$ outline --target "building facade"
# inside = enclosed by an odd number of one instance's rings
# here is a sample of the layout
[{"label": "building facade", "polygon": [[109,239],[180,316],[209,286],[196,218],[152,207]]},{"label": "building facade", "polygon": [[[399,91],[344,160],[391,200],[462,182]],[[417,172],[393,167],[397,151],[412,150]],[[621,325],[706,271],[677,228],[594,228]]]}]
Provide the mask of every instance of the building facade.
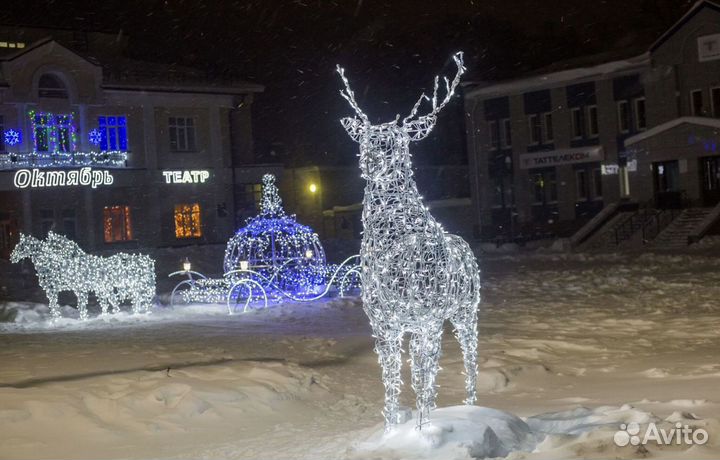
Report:
[{"label": "building facade", "polygon": [[717,147],[720,131],[720,5],[707,1],[699,1],[644,52],[611,60],[598,60],[593,65],[545,72],[517,80],[477,85],[466,90],[465,101],[468,118],[468,142],[471,166],[471,186],[476,234],[485,239],[512,239],[570,235],[609,204],[628,201],[656,207],[714,206],[720,199],[720,162]]},{"label": "building facade", "polygon": [[0,257],[7,257],[21,231],[43,237],[50,229],[67,235],[89,251],[166,247],[225,242],[236,228],[238,215],[248,200],[255,200],[253,192],[267,168],[252,165],[252,133],[250,112],[254,95],[264,88],[251,83],[210,79],[195,70],[134,61],[122,57],[126,39],[118,35],[10,27],[0,28]]}]

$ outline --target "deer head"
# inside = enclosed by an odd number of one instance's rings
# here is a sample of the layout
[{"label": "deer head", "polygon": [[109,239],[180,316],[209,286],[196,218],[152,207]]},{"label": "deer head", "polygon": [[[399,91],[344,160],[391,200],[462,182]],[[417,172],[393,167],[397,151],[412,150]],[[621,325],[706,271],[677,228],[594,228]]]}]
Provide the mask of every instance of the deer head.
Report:
[{"label": "deer head", "polygon": [[[356,116],[343,118],[340,122],[351,138],[360,144],[360,166],[363,179],[376,180],[400,169],[400,166],[410,166],[409,142],[421,140],[428,136],[436,123],[438,114],[452,97],[464,71],[462,51],[452,55],[458,71],[452,81],[444,77],[446,94],[442,101],[438,101],[439,77],[435,77],[433,94],[431,98],[423,92],[408,115],[400,121],[400,114],[392,121],[372,126],[367,116],[358,105],[342,67],[337,66],[337,71],[340,75],[345,87],[341,94],[356,112]],[[429,113],[418,115],[420,108],[424,101],[430,102],[432,107]]]},{"label": "deer head", "polygon": [[22,234],[21,232],[19,240],[12,252],[10,259],[12,263],[16,263],[25,258],[30,257],[37,251],[40,241],[29,235]]}]

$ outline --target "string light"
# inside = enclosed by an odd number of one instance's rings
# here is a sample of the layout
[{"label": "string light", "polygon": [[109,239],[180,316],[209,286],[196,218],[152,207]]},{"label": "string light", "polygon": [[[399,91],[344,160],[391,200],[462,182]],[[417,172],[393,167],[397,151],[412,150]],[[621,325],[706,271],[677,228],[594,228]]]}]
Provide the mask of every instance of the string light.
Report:
[{"label": "string light", "polygon": [[120,304],[127,301],[131,303],[133,313],[147,312],[151,306],[155,293],[155,261],[146,255],[119,253],[109,257],[101,257],[87,254],[74,242],[61,235],[49,232],[45,240],[40,240],[28,235],[21,234],[18,243],[11,254],[11,262],[16,263],[25,258],[30,258],[35,267],[40,286],[46,293],[53,320],[60,318],[61,314],[58,302],[58,293],[64,291],[73,291],[77,298],[79,314],[82,320],[88,319],[87,306],[89,292],[94,292],[104,315],[111,306],[113,313],[118,313]]},{"label": "string light", "polygon": [[101,131],[97,128],[94,128],[88,132],[88,139],[91,144],[95,145],[99,145],[102,141],[102,135]]},{"label": "string light", "polygon": [[326,282],[326,258],[318,236],[310,227],[298,223],[295,216],[285,214],[273,174],[265,174],[263,178],[263,192],[259,215],[248,220],[246,226],[237,231],[227,244],[224,262],[224,269],[226,273],[246,267],[272,280],[282,290],[294,293],[314,293]]},{"label": "string light", "polygon": [[[435,379],[438,371],[444,321],[450,319],[462,349],[466,376],[466,404],[473,404],[476,398],[475,385],[477,370],[477,309],[480,298],[480,275],[476,260],[468,244],[460,237],[446,233],[424,206],[413,177],[408,143],[426,138],[436,123],[438,113],[451,99],[464,71],[462,52],[452,56],[458,69],[453,81],[444,78],[446,94],[442,101],[438,101],[439,77],[435,77],[432,98],[422,94],[407,117],[382,124],[372,125],[357,103],[343,69],[338,65],[337,70],[344,84],[342,94],[358,116],[343,119],[341,123],[352,139],[360,144],[360,173],[366,181],[362,215],[363,233],[360,256],[363,306],[371,324],[385,388],[384,418],[386,431],[399,422],[399,396],[401,389],[402,344],[405,333],[410,333],[411,386],[415,392],[418,411],[417,428],[421,429],[435,405],[436,393]],[[418,116],[418,111],[425,100],[433,106],[428,114]]]},{"label": "string light", "polygon": [[124,167],[128,157],[126,152],[119,151],[61,152],[52,153],[33,151],[26,153],[21,153],[11,152],[5,155],[0,155],[0,169],[9,169],[35,167],[45,168],[83,166],[98,166],[114,168]]},{"label": "string light", "polygon": [[4,141],[6,145],[11,146],[19,145],[22,141],[22,130],[8,129],[4,133]]}]

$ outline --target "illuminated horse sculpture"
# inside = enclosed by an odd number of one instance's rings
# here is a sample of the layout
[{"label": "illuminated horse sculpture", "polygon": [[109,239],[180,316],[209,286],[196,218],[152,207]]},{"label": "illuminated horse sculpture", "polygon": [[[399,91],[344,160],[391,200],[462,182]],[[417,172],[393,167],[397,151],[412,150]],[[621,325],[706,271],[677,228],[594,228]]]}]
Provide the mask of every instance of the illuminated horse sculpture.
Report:
[{"label": "illuminated horse sculpture", "polygon": [[94,291],[104,315],[111,305],[113,314],[119,312],[119,304],[125,301],[131,302],[133,313],[147,312],[155,294],[155,277],[154,260],[147,256],[120,253],[109,257],[102,257],[86,254],[77,244],[61,235],[50,232],[44,241],[22,234],[18,243],[11,254],[11,261],[15,263],[29,257],[35,266],[41,288],[46,292],[53,320],[61,316],[58,301],[58,293],[64,291],[73,291],[76,296],[81,320],[88,319],[87,306],[89,293]]},{"label": "illuminated horse sculpture", "polygon": [[[477,370],[477,310],[480,299],[480,275],[476,260],[468,244],[460,237],[446,233],[424,206],[413,177],[409,143],[424,139],[435,125],[438,113],[450,100],[464,70],[461,52],[453,56],[458,71],[452,82],[445,78],[447,94],[438,104],[438,77],[436,77],[433,98],[422,95],[408,116],[400,122],[400,116],[388,123],[373,125],[359,107],[342,68],[337,68],[346,88],[341,93],[356,112],[357,117],[343,119],[342,124],[352,139],[360,144],[360,173],[367,182],[364,195],[362,219],[364,227],[360,254],[363,305],[373,330],[385,387],[384,417],[386,430],[401,422],[399,404],[402,342],[405,333],[410,333],[409,351],[411,358],[412,387],[415,392],[418,412],[417,429],[421,429],[435,405],[436,391],[435,380],[438,369],[444,321],[450,320],[463,352],[466,380],[466,404],[473,404],[476,397],[475,387]],[[424,100],[433,104],[430,113],[418,117],[418,111]]]}]

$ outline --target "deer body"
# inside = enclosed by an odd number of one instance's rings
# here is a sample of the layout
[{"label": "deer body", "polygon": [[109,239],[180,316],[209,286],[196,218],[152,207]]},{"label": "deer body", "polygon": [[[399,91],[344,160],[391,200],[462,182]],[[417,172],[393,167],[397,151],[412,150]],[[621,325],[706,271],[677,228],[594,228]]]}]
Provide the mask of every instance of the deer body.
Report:
[{"label": "deer body", "polygon": [[[409,333],[413,388],[416,394],[418,413],[417,428],[421,429],[435,403],[435,378],[438,367],[444,321],[451,321],[463,352],[466,375],[466,404],[473,404],[475,397],[477,338],[477,311],[480,283],[479,272],[475,258],[467,243],[459,237],[446,233],[430,214],[422,201],[413,177],[409,144],[427,136],[435,123],[437,113],[449,100],[463,70],[460,53],[454,56],[459,72],[451,84],[446,80],[448,94],[441,104],[437,105],[437,78],[433,98],[421,97],[409,116],[400,124],[398,120],[373,126],[359,108],[342,70],[338,69],[346,86],[343,94],[360,118],[346,118],[341,121],[350,136],[360,144],[360,165],[362,176],[367,181],[363,203],[363,235],[360,255],[362,268],[363,306],[372,326],[385,386],[385,407],[383,412],[387,430],[399,421],[399,407],[401,356],[404,336]],[[433,110],[430,114],[413,119],[423,99],[433,101]]]}]

